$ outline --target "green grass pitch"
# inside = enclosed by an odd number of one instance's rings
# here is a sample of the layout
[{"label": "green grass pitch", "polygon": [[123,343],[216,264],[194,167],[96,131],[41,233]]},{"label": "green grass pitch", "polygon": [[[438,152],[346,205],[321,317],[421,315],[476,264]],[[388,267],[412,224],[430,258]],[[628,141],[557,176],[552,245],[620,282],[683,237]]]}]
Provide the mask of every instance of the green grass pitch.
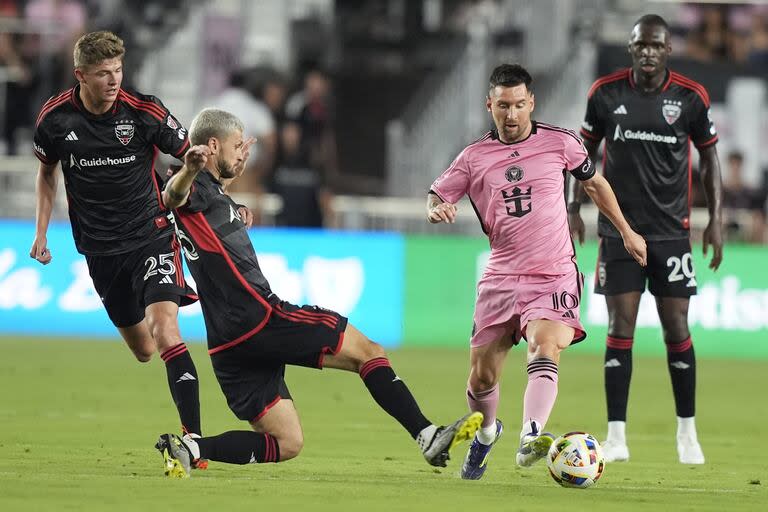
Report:
[{"label": "green grass pitch", "polygon": [[[216,463],[187,480],[169,480],[162,475],[160,455],[152,447],[159,433],[177,430],[178,421],[168,393],[163,365],[158,357],[148,364],[136,363],[122,342],[67,341],[3,337],[0,346],[0,511],[21,511],[280,510],[344,511],[453,510],[471,511],[644,510],[705,511],[767,510],[768,504],[768,457],[763,451],[766,432],[765,361],[700,359],[698,426],[708,464],[697,467],[679,465],[676,454],[674,409],[664,359],[636,358],[629,413],[630,463],[609,464],[597,486],[586,490],[561,489],[550,479],[543,462],[528,471],[516,468],[514,461],[524,385],[524,350],[513,349],[506,368],[499,414],[508,430],[492,454],[488,474],[479,482],[463,482],[456,476],[466,447],[460,446],[446,470],[428,467],[407,434],[375,405],[357,376],[341,372],[289,368],[287,376],[305,430],[305,449],[297,459],[282,464],[232,466]],[[465,412],[466,350],[404,349],[391,353],[392,365],[413,391],[427,416],[437,422],[449,422]],[[587,430],[602,440],[605,431],[601,357],[566,352],[561,363],[559,396],[548,429],[558,434],[571,430]],[[246,428],[229,411],[214,379],[203,345],[191,346],[200,375],[203,425],[207,433]]]}]

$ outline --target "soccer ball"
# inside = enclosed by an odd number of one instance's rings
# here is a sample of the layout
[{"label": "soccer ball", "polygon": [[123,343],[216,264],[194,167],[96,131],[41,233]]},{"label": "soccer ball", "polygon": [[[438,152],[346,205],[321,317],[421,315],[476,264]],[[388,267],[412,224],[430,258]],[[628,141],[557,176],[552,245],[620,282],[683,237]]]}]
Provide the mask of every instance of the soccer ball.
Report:
[{"label": "soccer ball", "polygon": [[586,488],[594,484],[601,476],[604,470],[605,462],[601,447],[597,440],[590,434],[583,432],[570,432],[559,437],[553,441],[547,456],[547,465],[552,478],[563,487]]}]

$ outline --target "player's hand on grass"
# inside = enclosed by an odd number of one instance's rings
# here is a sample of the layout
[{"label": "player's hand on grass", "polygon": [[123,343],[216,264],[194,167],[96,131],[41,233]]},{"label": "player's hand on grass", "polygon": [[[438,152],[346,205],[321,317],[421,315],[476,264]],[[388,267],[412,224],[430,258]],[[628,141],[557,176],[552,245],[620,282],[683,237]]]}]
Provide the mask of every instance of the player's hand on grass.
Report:
[{"label": "player's hand on grass", "polygon": [[571,237],[579,241],[579,245],[583,245],[585,236],[585,225],[581,216],[579,212],[568,212],[568,220]]},{"label": "player's hand on grass", "polygon": [[246,228],[250,228],[253,224],[254,220],[254,216],[252,212],[249,207],[243,206],[239,206],[238,211]]},{"label": "player's hand on grass", "polygon": [[34,241],[32,247],[30,251],[30,257],[35,259],[43,265],[47,265],[52,260],[52,256],[47,246],[47,237],[43,236],[37,236]]},{"label": "player's hand on grass", "polygon": [[441,203],[429,209],[428,216],[429,223],[438,223],[442,222],[451,223],[455,222],[457,211],[456,205],[449,203]]},{"label": "player's hand on grass", "polygon": [[206,165],[210,155],[210,151],[207,145],[197,145],[190,148],[185,155],[185,165],[189,171],[196,173],[200,172]]},{"label": "player's hand on grass", "polygon": [[709,264],[709,268],[716,271],[719,267],[723,258],[723,243],[720,223],[710,220],[703,234],[703,255],[706,257],[708,253],[709,246],[712,245],[713,250],[713,254]]},{"label": "player's hand on grass", "polygon": [[640,235],[630,229],[629,233],[623,234],[623,238],[624,246],[627,251],[641,266],[645,267],[647,264],[647,249],[645,240]]}]

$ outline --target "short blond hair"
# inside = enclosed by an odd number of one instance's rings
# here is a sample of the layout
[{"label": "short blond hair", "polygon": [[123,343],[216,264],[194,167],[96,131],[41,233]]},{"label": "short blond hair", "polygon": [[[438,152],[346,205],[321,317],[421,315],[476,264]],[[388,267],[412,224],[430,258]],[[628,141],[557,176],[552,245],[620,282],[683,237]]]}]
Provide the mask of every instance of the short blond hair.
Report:
[{"label": "short blond hair", "polygon": [[202,145],[207,144],[208,140],[213,137],[220,140],[225,138],[236,131],[244,132],[244,126],[241,120],[237,116],[225,111],[213,108],[205,108],[194,118],[190,126],[189,133],[189,138],[192,145]]},{"label": "short blond hair", "polygon": [[79,38],[75,44],[73,53],[74,61],[74,67],[81,69],[85,67],[96,65],[105,60],[124,57],[125,51],[125,47],[122,39],[115,34],[109,31],[99,31],[88,33]]}]

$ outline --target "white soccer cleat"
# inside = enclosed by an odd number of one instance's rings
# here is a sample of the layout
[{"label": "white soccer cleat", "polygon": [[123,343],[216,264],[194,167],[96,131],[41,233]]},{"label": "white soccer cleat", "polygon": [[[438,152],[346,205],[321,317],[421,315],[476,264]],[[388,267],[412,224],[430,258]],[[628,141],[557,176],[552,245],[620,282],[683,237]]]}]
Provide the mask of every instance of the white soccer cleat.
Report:
[{"label": "white soccer cleat", "polygon": [[624,462],[629,460],[629,453],[628,446],[624,443],[613,441],[609,439],[601,444],[602,449],[605,461],[608,462]]},{"label": "white soccer cleat", "polygon": [[677,449],[679,457],[679,462],[683,464],[705,464],[705,458],[701,446],[695,437],[686,436],[686,437],[677,437]]},{"label": "white soccer cleat", "polygon": [[516,462],[519,467],[529,467],[546,456],[555,437],[550,433],[545,432],[540,435],[532,434],[528,434],[521,438],[520,447],[516,455]]}]

